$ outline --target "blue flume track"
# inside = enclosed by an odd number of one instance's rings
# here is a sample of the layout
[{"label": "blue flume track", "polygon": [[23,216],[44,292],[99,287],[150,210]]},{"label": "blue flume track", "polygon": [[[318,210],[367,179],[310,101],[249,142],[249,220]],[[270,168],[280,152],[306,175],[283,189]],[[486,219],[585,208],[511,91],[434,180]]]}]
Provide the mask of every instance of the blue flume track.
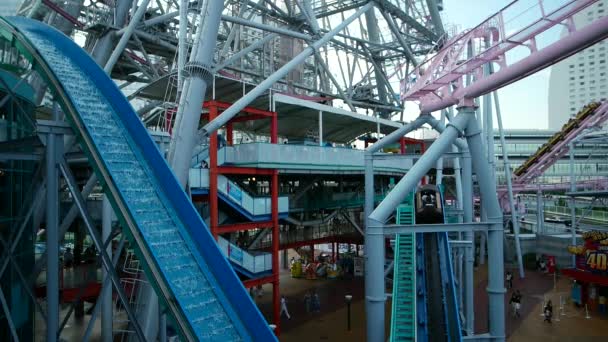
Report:
[{"label": "blue flume track", "polygon": [[12,42],[47,82],[51,91],[61,106],[106,193],[118,217],[130,238],[161,301],[168,309],[173,322],[185,340],[231,341],[272,341],[277,340],[266,321],[248,295],[187,196],[182,189],[134,110],[114,83],[88,54],[62,33],[40,22],[20,17],[0,19],[0,37]]}]

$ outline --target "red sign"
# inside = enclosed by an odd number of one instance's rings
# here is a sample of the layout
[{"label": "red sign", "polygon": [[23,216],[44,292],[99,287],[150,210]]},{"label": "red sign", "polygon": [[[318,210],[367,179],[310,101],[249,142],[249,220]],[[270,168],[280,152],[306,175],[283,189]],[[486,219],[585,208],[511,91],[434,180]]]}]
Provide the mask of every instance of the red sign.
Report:
[{"label": "red sign", "polygon": [[581,270],[588,271],[595,273],[607,273],[608,249],[608,232],[598,231],[592,231],[582,234],[585,241],[584,245],[580,246],[570,246],[569,249],[570,252],[577,255],[576,260],[576,267]]}]

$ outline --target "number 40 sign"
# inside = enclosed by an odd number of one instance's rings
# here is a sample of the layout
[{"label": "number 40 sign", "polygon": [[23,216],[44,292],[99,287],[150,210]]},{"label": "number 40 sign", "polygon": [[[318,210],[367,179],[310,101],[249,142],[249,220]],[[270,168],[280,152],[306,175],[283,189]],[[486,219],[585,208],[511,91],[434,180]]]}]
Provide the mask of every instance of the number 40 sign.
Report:
[{"label": "number 40 sign", "polygon": [[586,260],[586,264],[589,269],[593,270],[602,271],[606,271],[607,267],[608,255],[602,251],[588,251]]}]

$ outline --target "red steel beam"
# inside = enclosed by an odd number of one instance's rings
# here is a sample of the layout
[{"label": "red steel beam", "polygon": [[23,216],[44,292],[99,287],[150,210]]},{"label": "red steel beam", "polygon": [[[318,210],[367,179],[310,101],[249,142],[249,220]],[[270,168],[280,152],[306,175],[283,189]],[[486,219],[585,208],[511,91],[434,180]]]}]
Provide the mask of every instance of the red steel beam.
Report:
[{"label": "red steel beam", "polygon": [[224,166],[220,167],[217,167],[217,172],[220,174],[246,175],[267,175],[272,176],[274,171],[273,169],[261,169],[246,167],[241,167]]},{"label": "red steel beam", "polygon": [[[241,110],[241,112],[251,114],[255,114],[262,115],[267,117],[271,117],[277,114],[274,112],[259,109],[251,107],[246,107]],[[203,108],[211,107],[214,106],[220,109],[224,110],[230,107],[232,104],[227,102],[223,102],[214,100],[212,101],[205,101],[203,104]]]},{"label": "red steel beam", "polygon": [[278,143],[278,119],[276,113],[272,116],[271,121],[271,128],[270,133],[271,143],[276,144]]},{"label": "red steel beam", "polygon": [[192,201],[195,202],[207,202],[209,199],[209,195],[207,194],[196,194],[192,195]]},{"label": "red steel beam", "polygon": [[266,221],[264,222],[254,222],[238,223],[226,225],[222,225],[218,226],[218,233],[225,233],[242,231],[256,229],[269,228],[273,228],[273,221]]},{"label": "red steel beam", "polygon": [[245,288],[249,288],[260,285],[274,282],[275,278],[275,276],[274,275],[270,275],[265,277],[253,279],[250,279],[242,282]]},{"label": "red steel beam", "polygon": [[233,145],[233,126],[232,122],[231,122],[226,125],[227,126],[226,133],[227,137],[226,138],[228,147]]},{"label": "red steel beam", "polygon": [[267,116],[262,115],[258,114],[253,115],[239,116],[232,119],[231,119],[227,125],[231,124],[232,123],[242,122],[249,121],[258,120],[267,119]]}]

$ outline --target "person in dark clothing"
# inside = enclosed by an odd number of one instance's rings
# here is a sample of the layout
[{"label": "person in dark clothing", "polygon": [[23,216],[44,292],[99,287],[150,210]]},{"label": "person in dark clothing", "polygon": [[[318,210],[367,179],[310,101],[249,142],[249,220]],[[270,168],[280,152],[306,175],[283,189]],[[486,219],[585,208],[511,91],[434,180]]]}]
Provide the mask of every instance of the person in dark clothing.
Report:
[{"label": "person in dark clothing", "polygon": [[545,306],[543,311],[545,319],[543,320],[546,322],[551,323],[553,309],[551,300],[549,300]]},{"label": "person in dark clothing", "polygon": [[520,316],[521,300],[521,295],[518,289],[517,291],[513,293],[509,302],[512,308],[513,316],[517,318],[521,317]]},{"label": "person in dark clothing", "polygon": [[312,297],[312,311],[315,313],[319,313],[320,311],[320,300],[318,295],[316,291],[314,291]]},{"label": "person in dark clothing", "polygon": [[309,313],[312,311],[312,297],[310,293],[311,292],[307,292],[304,298],[306,312]]}]

